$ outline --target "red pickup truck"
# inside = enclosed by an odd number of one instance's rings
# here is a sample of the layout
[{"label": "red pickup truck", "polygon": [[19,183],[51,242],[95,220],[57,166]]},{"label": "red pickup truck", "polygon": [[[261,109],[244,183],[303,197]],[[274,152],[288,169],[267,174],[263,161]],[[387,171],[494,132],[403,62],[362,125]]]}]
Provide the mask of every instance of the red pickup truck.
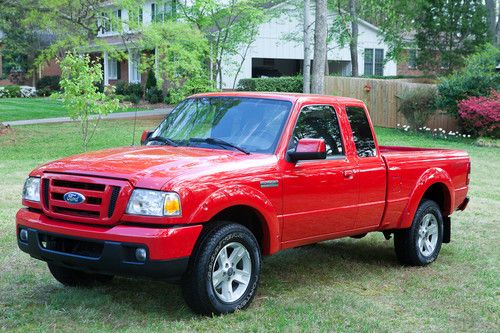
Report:
[{"label": "red pickup truck", "polygon": [[114,275],[144,276],[181,282],[186,301],[196,312],[204,314],[228,313],[248,306],[255,294],[259,281],[263,255],[270,255],[285,249],[347,236],[358,238],[375,231],[383,232],[388,240],[393,233],[396,256],[402,264],[424,266],[436,260],[442,244],[450,241],[450,215],[456,210],[465,210],[471,165],[467,152],[453,150],[379,146],[366,107],[361,101],[350,98],[299,94],[218,93],[192,96],[179,104],[154,131],[143,133],[143,146],[110,149],[74,156],[46,164],[32,171],[25,183],[23,193],[23,208],[16,214],[18,246],[33,257],[47,262],[50,271],[59,282],[69,286],[78,286],[110,281]]}]

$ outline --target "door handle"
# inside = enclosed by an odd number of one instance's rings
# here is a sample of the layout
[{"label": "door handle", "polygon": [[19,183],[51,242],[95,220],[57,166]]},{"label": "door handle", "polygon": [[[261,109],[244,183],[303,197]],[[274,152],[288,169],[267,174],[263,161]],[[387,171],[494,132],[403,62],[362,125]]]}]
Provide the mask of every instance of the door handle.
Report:
[{"label": "door handle", "polygon": [[354,171],[352,170],[344,170],[343,173],[344,178],[349,179],[353,179],[354,175]]}]

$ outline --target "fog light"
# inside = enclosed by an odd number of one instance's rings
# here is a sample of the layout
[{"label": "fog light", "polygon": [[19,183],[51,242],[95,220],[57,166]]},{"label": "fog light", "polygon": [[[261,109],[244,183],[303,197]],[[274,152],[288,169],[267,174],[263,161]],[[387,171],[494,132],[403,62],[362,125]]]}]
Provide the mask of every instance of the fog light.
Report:
[{"label": "fog light", "polygon": [[21,240],[21,241],[26,242],[28,241],[28,231],[26,229],[22,229],[20,230],[20,234],[19,236]]},{"label": "fog light", "polygon": [[137,248],[135,252],[135,256],[137,260],[142,262],[146,261],[147,257],[147,253],[146,249],[142,248]]}]

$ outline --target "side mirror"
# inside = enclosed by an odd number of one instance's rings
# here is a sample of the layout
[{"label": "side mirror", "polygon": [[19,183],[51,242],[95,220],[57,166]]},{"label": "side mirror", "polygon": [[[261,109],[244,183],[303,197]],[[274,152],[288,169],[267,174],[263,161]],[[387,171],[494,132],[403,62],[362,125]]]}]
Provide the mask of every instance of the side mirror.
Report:
[{"label": "side mirror", "polygon": [[299,140],[296,147],[295,151],[291,151],[287,153],[288,161],[295,162],[301,160],[315,160],[326,159],[326,146],[324,140],[320,139],[305,138]]},{"label": "side mirror", "polygon": [[152,135],[153,131],[150,131],[146,130],[142,133],[141,138],[141,145],[144,145],[147,139]]}]

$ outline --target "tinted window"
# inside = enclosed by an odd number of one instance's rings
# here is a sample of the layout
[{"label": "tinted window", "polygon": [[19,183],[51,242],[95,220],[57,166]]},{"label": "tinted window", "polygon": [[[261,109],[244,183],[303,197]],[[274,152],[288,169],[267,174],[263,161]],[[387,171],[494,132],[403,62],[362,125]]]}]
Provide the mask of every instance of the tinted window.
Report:
[{"label": "tinted window", "polygon": [[354,107],[346,107],[347,114],[353,134],[356,148],[358,156],[363,157],[371,157],[376,155],[376,151],[374,139],[371,130],[364,108]]},{"label": "tinted window", "polygon": [[305,138],[320,138],[324,139],[326,146],[327,156],[336,156],[343,155],[344,153],[339,125],[336,113],[331,106],[307,106],[302,109],[300,114],[289,145],[289,150],[295,150],[296,147],[299,140]]}]

